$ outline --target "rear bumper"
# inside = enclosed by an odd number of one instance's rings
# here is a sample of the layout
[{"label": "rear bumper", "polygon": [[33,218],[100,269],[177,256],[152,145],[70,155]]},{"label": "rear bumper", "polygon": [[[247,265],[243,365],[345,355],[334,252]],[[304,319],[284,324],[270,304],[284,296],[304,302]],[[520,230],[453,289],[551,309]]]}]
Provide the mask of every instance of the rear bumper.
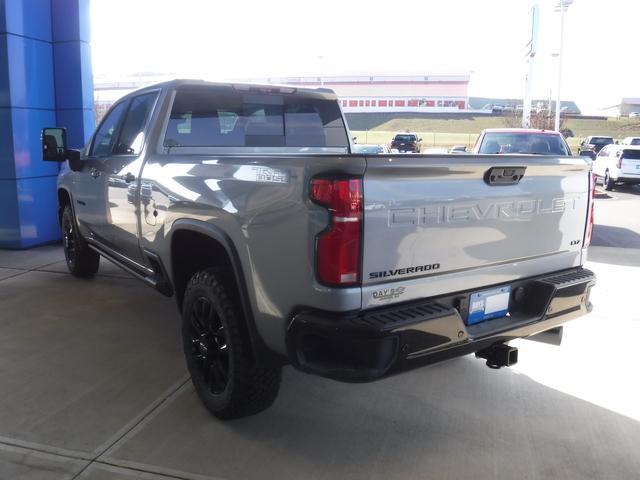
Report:
[{"label": "rear bumper", "polygon": [[416,152],[420,149],[418,145],[410,146],[412,145],[395,145],[392,143],[389,148],[397,150],[400,152]]},{"label": "rear bumper", "polygon": [[470,291],[350,314],[338,314],[304,308],[294,315],[287,332],[288,355],[293,365],[303,371],[339,380],[357,382],[374,380],[410,369],[478,351],[493,344],[533,335],[551,329],[591,311],[590,290],[595,283],[595,275],[591,271],[579,268],[510,283],[512,290],[509,316],[467,326],[464,322]]},{"label": "rear bumper", "polygon": [[640,183],[640,175],[631,175],[622,173],[621,172],[615,180],[619,182],[636,183]]}]

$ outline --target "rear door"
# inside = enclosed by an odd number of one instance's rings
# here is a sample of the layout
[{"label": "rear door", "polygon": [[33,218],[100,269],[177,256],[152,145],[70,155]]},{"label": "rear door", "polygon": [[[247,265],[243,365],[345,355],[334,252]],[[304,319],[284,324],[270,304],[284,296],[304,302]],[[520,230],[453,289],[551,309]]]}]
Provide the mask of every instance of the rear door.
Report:
[{"label": "rear door", "polygon": [[130,260],[144,264],[139,242],[139,224],[140,212],[139,189],[139,176],[143,160],[142,152],[145,141],[145,132],[150,116],[158,97],[159,90],[141,94],[130,99],[127,110],[110,154],[101,159],[99,166],[107,206],[104,217],[101,222],[101,236],[107,245]]},{"label": "rear door", "polygon": [[[579,265],[587,211],[590,161],[576,157],[481,155],[445,156],[395,156],[367,157],[367,169],[364,179],[364,202],[363,304],[370,307],[371,294],[383,284],[393,282],[403,287],[403,295],[398,301],[408,300],[415,296],[428,296],[476,287]],[[518,175],[519,170],[525,173],[519,181],[512,183],[490,183],[489,175]]]},{"label": "rear door", "polygon": [[621,171],[622,175],[636,175],[640,176],[640,150],[634,149],[624,149],[622,154]]}]

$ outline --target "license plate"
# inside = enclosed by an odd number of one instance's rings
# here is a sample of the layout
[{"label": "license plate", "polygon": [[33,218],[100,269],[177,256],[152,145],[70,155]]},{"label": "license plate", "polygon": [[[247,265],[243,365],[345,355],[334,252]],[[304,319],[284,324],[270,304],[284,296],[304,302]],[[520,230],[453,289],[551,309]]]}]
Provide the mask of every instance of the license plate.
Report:
[{"label": "license plate", "polygon": [[511,288],[510,286],[498,288],[472,293],[469,300],[469,313],[467,319],[467,324],[470,325],[507,315],[509,307],[509,303]]}]

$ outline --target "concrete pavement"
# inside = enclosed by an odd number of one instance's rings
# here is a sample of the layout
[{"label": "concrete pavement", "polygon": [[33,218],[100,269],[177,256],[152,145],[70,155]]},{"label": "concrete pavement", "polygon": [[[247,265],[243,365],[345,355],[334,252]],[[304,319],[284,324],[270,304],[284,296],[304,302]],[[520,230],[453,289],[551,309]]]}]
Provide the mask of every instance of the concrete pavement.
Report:
[{"label": "concrete pavement", "polygon": [[98,480],[153,479],[424,479],[637,479],[640,466],[640,393],[636,339],[640,337],[640,315],[635,304],[640,261],[640,215],[640,189],[628,189],[597,200],[596,221],[590,266],[599,276],[599,284],[593,293],[594,313],[567,326],[561,348],[519,340],[520,362],[514,368],[491,371],[471,355],[371,384],[347,385],[285,369],[280,397],[272,408],[257,416],[225,423],[212,418],[199,403],[185,372],[179,338],[179,317],[173,301],[161,296],[103,260],[99,276],[86,282],[67,275],[60,247],[53,246],[18,252],[0,251],[0,479],[87,479]]}]

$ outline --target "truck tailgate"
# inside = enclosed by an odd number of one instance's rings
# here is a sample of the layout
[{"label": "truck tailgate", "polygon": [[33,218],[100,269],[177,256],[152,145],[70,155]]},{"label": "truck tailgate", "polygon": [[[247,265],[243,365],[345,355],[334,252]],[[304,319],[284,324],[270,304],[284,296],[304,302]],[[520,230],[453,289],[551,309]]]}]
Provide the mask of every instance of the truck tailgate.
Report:
[{"label": "truck tailgate", "polygon": [[[588,202],[590,165],[579,157],[464,155],[429,156],[381,155],[367,158],[367,168],[364,179],[363,307],[470,289],[580,265]],[[515,184],[490,184],[486,172],[512,168],[525,175]]]}]

